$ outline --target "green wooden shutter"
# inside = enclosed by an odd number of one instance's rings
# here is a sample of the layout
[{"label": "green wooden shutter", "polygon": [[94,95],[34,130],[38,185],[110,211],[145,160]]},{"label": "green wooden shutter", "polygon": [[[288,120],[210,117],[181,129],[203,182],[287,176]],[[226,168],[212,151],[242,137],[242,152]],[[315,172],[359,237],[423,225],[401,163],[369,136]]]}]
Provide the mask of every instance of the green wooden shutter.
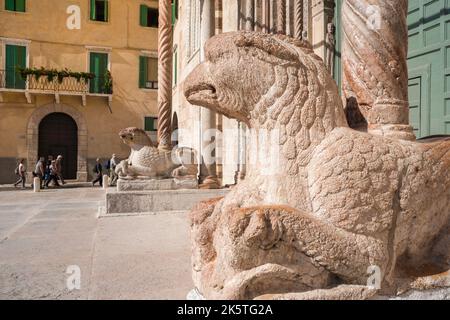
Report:
[{"label": "green wooden shutter", "polygon": [[[90,80],[90,92],[92,93],[96,93],[98,90],[98,80],[96,70],[98,69],[97,67],[97,63],[96,54],[94,53],[90,53],[90,73],[91,73],[95,74],[95,78]],[[91,0],[92,3],[93,0]]]},{"label": "green wooden shutter", "polygon": [[176,0],[172,0],[172,25],[174,25],[178,17],[177,18],[177,13],[178,1]]},{"label": "green wooden shutter", "polygon": [[25,12],[26,10],[26,0],[16,0],[16,6],[15,11],[21,12]]},{"label": "green wooden shutter", "polygon": [[148,58],[144,56],[140,56],[139,59],[139,88],[146,88],[147,77],[148,63]]},{"label": "green wooden shutter", "polygon": [[106,93],[105,88],[105,75],[108,69],[108,54],[104,53],[99,53],[92,52],[90,55],[90,72],[95,74],[95,78],[90,81],[90,93]]},{"label": "green wooden shutter", "polygon": [[141,4],[140,7],[140,25],[146,27],[149,25],[148,22],[148,7],[145,5]]},{"label": "green wooden shutter", "polygon": [[5,69],[6,75],[6,88],[14,88],[15,80],[15,70],[14,72],[15,66],[15,57],[16,53],[15,46],[10,45],[6,45],[6,71]]},{"label": "green wooden shutter", "polygon": [[[25,68],[26,66],[26,54],[27,56],[26,47],[24,46],[16,46],[17,57],[16,66],[16,67]],[[16,88],[21,89],[25,89],[26,85],[26,81],[25,81],[17,70],[16,69],[15,76],[15,82]]]},{"label": "green wooden shutter", "polygon": [[15,0],[5,0],[5,10],[14,11],[15,11]]},{"label": "green wooden shutter", "polygon": [[153,117],[145,117],[144,120],[144,130],[147,131],[157,131],[157,118]]},{"label": "green wooden shutter", "polygon": [[341,59],[342,55],[342,36],[343,38],[342,29],[342,0],[338,0],[340,1],[335,1],[336,6],[335,9],[335,14],[334,18],[336,30],[335,32],[336,42],[334,60],[334,78],[338,86],[339,92],[341,95],[342,87],[342,63]]},{"label": "green wooden shutter", "polygon": [[101,54],[103,53],[99,54],[100,58],[99,59],[99,69],[100,85],[100,89],[101,93],[107,93],[106,90],[105,86],[106,78],[106,73],[108,69],[108,54]]},{"label": "green wooden shutter", "polygon": [[17,67],[24,68],[26,67],[26,46],[6,45],[6,87],[16,89],[25,89],[26,82],[21,76],[19,72],[17,72]]},{"label": "green wooden shutter", "polygon": [[104,2],[104,20],[105,22],[109,21],[109,15],[108,17],[109,11],[109,2],[110,1],[106,0]]},{"label": "green wooden shutter", "polygon": [[95,21],[96,19],[96,5],[95,0],[90,0],[90,19]]}]

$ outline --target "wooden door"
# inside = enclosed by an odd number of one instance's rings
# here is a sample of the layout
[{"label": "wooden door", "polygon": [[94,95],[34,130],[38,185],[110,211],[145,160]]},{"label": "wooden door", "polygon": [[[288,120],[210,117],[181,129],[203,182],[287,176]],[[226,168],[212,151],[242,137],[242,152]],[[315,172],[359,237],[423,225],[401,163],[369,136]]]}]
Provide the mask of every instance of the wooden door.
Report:
[{"label": "wooden door", "polygon": [[51,113],[42,120],[39,126],[39,140],[38,155],[47,158],[51,154],[55,160],[58,155],[63,155],[62,168],[62,174],[65,179],[77,179],[77,173],[78,141],[78,129],[76,123],[69,115],[62,113]]}]

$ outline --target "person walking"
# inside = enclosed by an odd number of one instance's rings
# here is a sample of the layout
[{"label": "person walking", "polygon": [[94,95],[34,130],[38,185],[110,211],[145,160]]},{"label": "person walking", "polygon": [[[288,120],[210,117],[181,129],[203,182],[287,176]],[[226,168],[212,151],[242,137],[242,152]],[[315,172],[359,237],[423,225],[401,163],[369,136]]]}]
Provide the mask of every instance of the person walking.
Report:
[{"label": "person walking", "polygon": [[117,165],[117,161],[116,156],[117,155],[113,154],[111,159],[110,162],[110,186],[115,186],[116,183],[118,179],[118,176],[116,172],[115,171]]},{"label": "person walking", "polygon": [[51,161],[52,161],[50,157],[52,156],[48,156],[48,160],[45,161],[45,166],[44,183],[44,189],[45,187],[46,183],[50,178],[50,173]]},{"label": "person walking", "polygon": [[49,170],[49,176],[47,180],[46,179],[45,187],[48,188],[51,181],[53,181],[54,185],[54,186],[58,187],[60,186],[58,182],[58,177],[57,173],[56,160],[52,160],[51,163]]},{"label": "person walking", "polygon": [[26,171],[24,163],[25,159],[21,159],[15,171],[16,174],[19,178],[15,184],[14,183],[14,187],[16,187],[20,184],[22,184],[22,189],[25,189],[26,177]]},{"label": "person walking", "polygon": [[98,157],[96,160],[96,164],[93,171],[96,175],[95,179],[92,182],[92,186],[95,186],[96,183],[99,182],[101,188],[103,185],[103,179],[102,172],[103,170],[100,159]]},{"label": "person walking", "polygon": [[45,175],[45,164],[44,166],[45,159],[44,157],[40,157],[40,158],[36,164],[33,174],[34,177],[38,177],[40,181],[40,188],[42,189],[43,184]]},{"label": "person walking", "polygon": [[59,178],[59,179],[64,186],[66,184],[63,177],[62,172],[62,163],[63,157],[62,155],[58,155],[56,161],[57,178]]}]

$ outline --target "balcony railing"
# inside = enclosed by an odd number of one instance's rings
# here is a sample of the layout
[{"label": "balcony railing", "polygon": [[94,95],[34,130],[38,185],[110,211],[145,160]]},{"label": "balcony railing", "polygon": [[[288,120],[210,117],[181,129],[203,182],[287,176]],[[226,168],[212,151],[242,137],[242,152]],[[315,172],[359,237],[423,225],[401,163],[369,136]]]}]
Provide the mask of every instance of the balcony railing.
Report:
[{"label": "balcony railing", "polygon": [[93,79],[78,78],[72,77],[65,77],[60,79],[56,76],[51,79],[46,75],[37,76],[32,74],[27,75],[26,81],[23,79],[19,72],[15,70],[0,70],[0,91],[24,91],[29,100],[29,93],[55,94],[59,100],[59,95],[78,95],[83,96],[83,104],[85,104],[85,96],[88,95],[105,95],[109,96],[109,102],[111,101],[112,89],[112,77],[98,76]]},{"label": "balcony railing", "polygon": [[50,81],[47,76],[42,76],[38,78],[33,75],[27,75],[27,88],[29,91],[42,92],[47,92],[70,93],[85,94],[89,92],[89,83],[85,79],[81,79],[77,80],[76,78],[68,77],[65,78],[61,81],[55,78]]},{"label": "balcony railing", "polygon": [[0,70],[0,89],[5,89],[20,90],[24,90],[26,87],[26,81],[23,80],[19,73],[18,73],[13,70]]}]

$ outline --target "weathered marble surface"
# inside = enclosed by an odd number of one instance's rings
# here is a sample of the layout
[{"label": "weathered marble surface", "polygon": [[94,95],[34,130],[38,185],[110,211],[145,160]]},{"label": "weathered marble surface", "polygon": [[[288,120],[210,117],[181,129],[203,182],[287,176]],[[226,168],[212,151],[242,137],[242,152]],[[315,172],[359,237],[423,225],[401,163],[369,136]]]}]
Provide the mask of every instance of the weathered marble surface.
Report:
[{"label": "weathered marble surface", "polygon": [[217,190],[165,190],[143,191],[109,191],[106,195],[106,203],[105,214],[134,214],[154,212],[183,211],[191,210],[197,203],[208,199],[226,196],[225,195],[230,191],[225,189]]},{"label": "weathered marble surface", "polygon": [[116,173],[123,179],[135,179],[139,177],[163,178],[180,177],[188,178],[189,177],[196,178],[198,170],[195,160],[196,158],[194,150],[187,148],[177,148],[173,150],[166,150],[158,149],[144,131],[134,127],[121,130],[119,135],[123,142],[130,147],[131,151],[129,158],[121,162],[116,168]]},{"label": "weathered marble surface", "polygon": [[[450,209],[450,139],[419,143],[373,135],[353,130],[348,127],[337,87],[321,60],[306,43],[286,37],[249,32],[219,34],[206,44],[206,61],[197,67],[185,81],[185,95],[190,103],[212,109],[226,116],[247,123],[258,149],[249,144],[247,152],[249,159],[260,159],[248,164],[247,177],[222,199],[211,200],[198,205],[191,213],[193,279],[197,288],[207,299],[251,299],[268,294],[306,295],[320,297],[324,292],[315,290],[335,288],[340,285],[367,285],[369,266],[380,267],[381,294],[393,295],[400,287],[404,290],[415,278],[450,270],[448,229]],[[276,167],[268,171],[266,165],[274,156],[257,136],[264,130],[277,131],[280,137],[269,146],[279,150]],[[354,286],[336,288],[341,298],[352,297]],[[268,150],[262,157],[253,153]]]},{"label": "weathered marble surface", "polygon": [[117,191],[141,191],[164,190],[168,190],[191,189],[198,189],[198,181],[196,178],[182,179],[178,179],[174,178],[170,179],[139,179],[139,177],[131,180],[125,179],[119,179],[117,183]]}]

